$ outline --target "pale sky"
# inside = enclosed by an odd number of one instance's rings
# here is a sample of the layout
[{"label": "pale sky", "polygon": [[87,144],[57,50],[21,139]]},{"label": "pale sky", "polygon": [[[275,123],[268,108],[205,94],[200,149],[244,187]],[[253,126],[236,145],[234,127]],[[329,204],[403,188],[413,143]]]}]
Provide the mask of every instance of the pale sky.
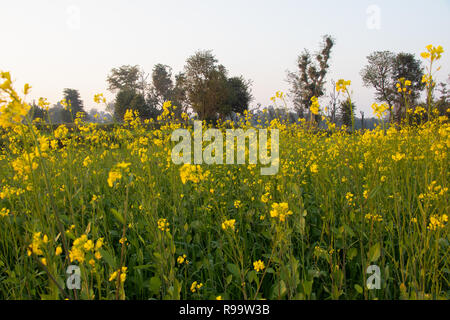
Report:
[{"label": "pale sky", "polygon": [[[78,88],[87,110],[95,106],[92,95],[103,92],[110,101],[114,96],[106,90],[106,78],[111,68],[126,64],[142,66],[149,73],[157,62],[170,65],[175,73],[182,71],[186,58],[198,50],[211,49],[221,63],[228,69],[230,76],[241,75],[253,81],[254,106],[258,102],[265,106],[271,103],[270,98],[278,89],[287,93],[286,70],[295,70],[297,56],[306,48],[312,51],[317,50],[323,34],[331,34],[337,41],[332,53],[331,66],[327,80],[344,78],[352,81],[353,97],[358,109],[366,112],[366,117],[372,114],[370,106],[374,99],[372,90],[363,87],[359,72],[366,63],[366,56],[376,50],[387,50],[420,54],[428,44],[442,45],[446,51],[440,62],[442,69],[437,75],[438,80],[446,80],[450,73],[450,0],[416,1],[360,1],[240,0],[168,0],[162,1],[144,0],[28,0],[0,1],[0,70],[10,71],[19,88],[27,81],[33,88],[30,98],[47,97],[52,104],[62,99],[63,88]],[[376,10],[380,10],[379,29],[376,28]]]}]

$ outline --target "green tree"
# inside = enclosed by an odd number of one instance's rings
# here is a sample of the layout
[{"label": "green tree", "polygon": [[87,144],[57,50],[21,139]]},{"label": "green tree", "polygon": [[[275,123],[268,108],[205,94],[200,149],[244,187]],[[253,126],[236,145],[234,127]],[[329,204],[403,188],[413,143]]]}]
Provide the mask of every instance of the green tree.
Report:
[{"label": "green tree", "polygon": [[52,123],[68,123],[72,122],[72,117],[69,111],[65,108],[58,102],[56,105],[52,106],[49,110],[49,116],[50,118]]},{"label": "green tree", "polygon": [[[411,85],[407,87],[407,93],[400,93],[395,90],[395,102],[398,106],[396,114],[396,120],[400,123],[402,119],[406,117],[407,107],[411,107],[416,104],[421,92],[425,86],[422,82],[422,78],[424,73],[424,69],[421,65],[421,61],[412,54],[408,53],[398,53],[393,61],[393,67],[392,80],[394,84],[398,83],[401,78],[411,81]],[[405,98],[406,97],[407,101],[405,104]]]},{"label": "green tree", "polygon": [[44,121],[47,121],[48,117],[48,112],[42,108],[40,107],[33,101],[34,102],[30,105],[30,109],[28,112],[29,117],[33,120],[39,118]]},{"label": "green tree", "polygon": [[414,54],[408,53],[400,53],[396,55],[393,61],[393,70],[392,79],[395,83],[401,78],[411,81],[411,86],[407,87],[412,91],[410,97],[412,98],[411,102],[414,103],[419,97],[421,92],[424,88],[424,84],[422,83],[422,79],[424,72],[424,70],[419,59],[416,58]]},{"label": "green tree", "polygon": [[221,108],[225,105],[228,95],[227,76],[227,72],[224,66],[219,64],[213,53],[209,51],[198,51],[192,56],[188,58],[186,62],[183,83],[186,91],[186,95],[192,108],[198,115],[201,120],[216,120],[221,112]]},{"label": "green tree", "polygon": [[152,73],[152,85],[150,95],[153,102],[157,104],[157,106],[161,108],[164,102],[172,99],[173,92],[174,86],[172,79],[172,69],[168,65],[158,64],[154,66]]},{"label": "green tree", "polygon": [[442,116],[447,115],[447,117],[450,117],[450,94],[447,88],[447,84],[450,83],[450,75],[446,83],[442,82],[437,86],[437,91],[439,92],[440,96],[438,100],[436,102],[436,107],[439,112],[439,116]]},{"label": "green tree", "polygon": [[348,99],[346,99],[346,100],[340,103],[339,110],[339,117],[342,124],[347,126],[349,128],[353,127],[352,126],[352,114],[355,119],[355,115],[356,105]]},{"label": "green tree", "polygon": [[119,90],[125,89],[129,89],[143,92],[145,89],[145,75],[138,65],[132,66],[128,65],[124,65],[118,68],[113,68],[107,78],[108,88],[111,92],[115,92]]},{"label": "green tree", "polygon": [[320,51],[312,55],[306,48],[303,53],[298,57],[297,64],[298,70],[294,72],[288,72],[288,76],[287,80],[291,87],[290,91],[293,97],[294,107],[300,118],[305,118],[307,114],[306,113],[310,106],[312,97],[315,96],[318,98],[324,95],[324,88],[325,78],[329,68],[329,61],[332,49],[334,45],[334,41],[330,35],[324,35],[323,40],[322,47]]},{"label": "green tree", "polygon": [[412,91],[409,97],[411,105],[415,103],[424,87],[421,82],[423,74],[423,69],[420,61],[413,54],[407,53],[402,53],[396,54],[389,51],[377,51],[372,53],[367,57],[368,63],[361,71],[361,74],[364,86],[375,88],[375,97],[378,102],[384,102],[388,104],[389,108],[389,121],[392,122],[394,117],[393,110],[393,105],[397,103],[399,112],[397,116],[398,120],[405,115],[405,105],[403,96],[397,92],[396,85],[400,78],[411,81],[411,86],[407,87]]},{"label": "green tree", "polygon": [[69,121],[66,122],[71,122],[72,120],[76,118],[77,113],[82,113],[86,116],[86,113],[84,109],[83,103],[80,97],[78,90],[66,88],[65,90],[64,88],[63,94],[64,98],[69,105],[68,110],[69,108],[69,119],[64,119]]},{"label": "green tree", "polygon": [[175,84],[172,93],[172,99],[173,105],[177,107],[174,111],[176,117],[179,119],[181,118],[181,113],[186,111],[188,109],[189,105],[188,96],[187,98],[186,79],[184,73],[180,73],[175,76]]},{"label": "green tree", "polygon": [[124,117],[126,110],[130,109],[134,111],[135,110],[139,112],[140,117],[144,118],[148,118],[152,116],[150,109],[146,103],[144,96],[140,93],[139,93],[132,89],[128,88],[122,88],[118,93],[115,100],[114,118],[118,121],[122,121]]},{"label": "green tree", "polygon": [[238,77],[232,77],[227,80],[228,91],[226,103],[226,109],[222,111],[222,116],[226,116],[232,112],[238,113],[242,113],[248,109],[249,104],[253,98],[251,92],[251,81],[246,80],[242,76]]},{"label": "green tree", "polygon": [[361,71],[362,80],[365,87],[373,87],[375,90],[375,97],[378,102],[385,102],[389,106],[390,122],[392,119],[392,108],[395,97],[395,86],[393,80],[393,62],[395,58],[395,54],[389,51],[376,51],[367,56],[368,63]]}]

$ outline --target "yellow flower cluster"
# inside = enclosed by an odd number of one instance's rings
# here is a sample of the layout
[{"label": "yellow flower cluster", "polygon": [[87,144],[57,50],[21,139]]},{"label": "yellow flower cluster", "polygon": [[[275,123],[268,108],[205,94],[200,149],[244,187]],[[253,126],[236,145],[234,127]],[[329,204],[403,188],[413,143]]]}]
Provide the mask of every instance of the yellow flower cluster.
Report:
[{"label": "yellow flower cluster", "polygon": [[430,59],[432,61],[438,60],[440,59],[442,54],[444,51],[442,46],[435,47],[431,44],[426,47],[427,51],[428,52],[425,52],[421,53],[422,58],[426,59]]},{"label": "yellow flower cluster", "polygon": [[441,185],[437,185],[437,181],[432,181],[427,187],[427,191],[428,192],[419,194],[418,198],[421,200],[426,200],[424,199],[431,200],[438,200],[439,198],[444,196],[448,191],[448,187],[442,187]]},{"label": "yellow flower cluster", "polygon": [[[0,72],[0,79],[4,81],[0,85],[0,127],[6,128],[10,128],[15,126],[21,123],[23,119],[28,113],[30,107],[25,103],[22,100],[16,92],[12,87],[12,83],[11,76],[9,72]],[[29,92],[30,86],[27,84],[25,84],[24,89],[24,93],[26,94]]]},{"label": "yellow flower cluster", "polygon": [[379,222],[383,221],[383,219],[381,215],[368,213],[368,214],[365,215],[365,219],[371,221],[375,222]]},{"label": "yellow flower cluster", "polygon": [[427,83],[425,84],[430,85],[432,82],[432,75],[424,74],[422,77],[422,83]]},{"label": "yellow flower cluster", "polygon": [[310,172],[314,174],[319,172],[318,169],[318,165],[315,163],[313,163],[310,167]]},{"label": "yellow flower cluster", "polygon": [[271,198],[270,193],[268,192],[266,193],[261,196],[261,200],[263,203],[267,203]]},{"label": "yellow flower cluster", "polygon": [[353,206],[354,204],[354,194],[353,194],[349,192],[347,192],[345,196],[346,200],[347,200],[347,204],[350,206]]},{"label": "yellow flower cluster", "polygon": [[411,94],[411,90],[408,91],[408,87],[412,85],[411,81],[410,80],[406,80],[403,76],[402,78],[400,78],[396,84],[396,86],[398,93],[406,93]]},{"label": "yellow flower cluster", "polygon": [[198,281],[194,281],[191,285],[190,291],[193,293],[194,293],[203,287],[203,284],[201,283],[196,282]]},{"label": "yellow flower cluster", "polygon": [[343,79],[339,79],[336,84],[336,91],[345,93],[347,90],[347,86],[349,86],[351,85],[351,81],[350,80],[346,81]]},{"label": "yellow flower cluster", "polygon": [[253,261],[254,271],[255,269],[258,273],[259,272],[265,269],[265,265],[263,261],[259,260],[258,260],[254,262]]},{"label": "yellow flower cluster", "polygon": [[9,209],[5,208],[2,208],[0,211],[0,217],[4,217],[8,216],[10,212]]},{"label": "yellow flower cluster", "polygon": [[235,229],[235,224],[236,220],[234,219],[229,219],[231,220],[227,220],[223,222],[221,227],[222,227],[223,230],[227,230],[230,229],[234,231]]},{"label": "yellow flower cluster", "polygon": [[209,173],[209,171],[203,172],[202,168],[198,165],[184,164],[180,169],[180,177],[183,184],[186,184],[186,182],[191,181],[194,183],[198,183],[203,180],[204,180],[208,177]]},{"label": "yellow flower cluster", "polygon": [[54,132],[55,138],[59,139],[63,139],[67,137],[69,132],[66,126],[64,125],[60,125]]},{"label": "yellow flower cluster", "polygon": [[105,105],[106,103],[106,99],[103,95],[102,93],[98,94],[95,94],[94,97],[94,102],[98,104],[102,103],[102,101]]},{"label": "yellow flower cluster", "polygon": [[320,106],[318,102],[318,98],[314,96],[311,99],[312,105],[311,103],[310,109],[311,113],[315,115],[318,115],[320,110]]},{"label": "yellow flower cluster", "polygon": [[181,265],[182,264],[189,264],[189,260],[187,260],[187,256],[188,255],[184,254],[183,255],[178,257],[177,259],[177,263]]},{"label": "yellow flower cluster", "polygon": [[129,166],[132,164],[130,163],[121,162],[116,165],[109,173],[107,181],[109,186],[113,187],[115,183],[116,182],[122,179],[122,174],[124,173],[128,173],[129,171]]},{"label": "yellow flower cluster", "polygon": [[41,236],[42,232],[37,232],[33,234],[33,239],[27,250],[28,257],[32,255],[30,254],[36,254],[34,255],[40,256],[44,254],[42,250],[43,245],[47,244],[49,241],[48,236],[44,234],[44,235]]},{"label": "yellow flower cluster", "polygon": [[157,121],[167,121],[174,118],[174,113],[173,111],[176,107],[172,105],[172,102],[170,101],[165,101],[162,108],[163,110],[163,112],[157,117]]},{"label": "yellow flower cluster", "polygon": [[115,271],[110,275],[109,280],[110,282],[116,280],[118,276],[120,272],[120,282],[123,284],[126,280],[127,271],[127,267],[122,267],[122,268],[116,271]]},{"label": "yellow flower cluster", "polygon": [[24,180],[28,180],[28,176],[32,171],[37,169],[38,165],[38,164],[35,160],[36,157],[34,153],[23,153],[21,156],[14,160],[13,160],[11,164],[13,168],[17,175],[17,178],[20,178]]},{"label": "yellow flower cluster", "polygon": [[283,202],[284,203],[273,203],[272,205],[272,209],[270,212],[270,216],[273,218],[277,218],[280,220],[278,221],[284,222],[287,216],[288,216],[293,214],[291,210],[289,210],[288,204]]},{"label": "yellow flower cluster", "polygon": [[372,107],[374,114],[376,115],[378,119],[381,119],[384,115],[385,111],[389,109],[388,105],[387,105],[384,103],[380,105],[376,104],[378,103],[373,103],[371,107]]},{"label": "yellow flower cluster", "polygon": [[[101,254],[98,250],[103,246],[103,238],[99,238],[94,245],[94,242],[88,238],[86,234],[84,234],[78,238],[74,240],[72,247],[69,252],[69,257],[71,262],[76,261],[83,264],[86,259],[86,255],[89,254],[89,255],[94,254],[94,257],[98,260],[102,258]],[[90,259],[89,262],[92,266],[93,265],[92,261],[95,261],[92,259]]]},{"label": "yellow flower cluster", "polygon": [[274,102],[275,102],[277,98],[279,99],[283,99],[284,97],[284,93],[280,91],[277,91],[275,95],[276,96],[271,97],[270,100]]},{"label": "yellow flower cluster", "polygon": [[139,112],[136,110],[134,111],[130,109],[127,109],[124,115],[124,121],[125,125],[130,125],[133,127],[137,127],[141,122],[140,123]]},{"label": "yellow flower cluster", "polygon": [[426,228],[433,231],[439,229],[440,229],[445,227],[445,223],[448,222],[448,217],[445,213],[441,216],[437,215],[433,215],[430,217],[430,221],[428,227]]},{"label": "yellow flower cluster", "polygon": [[396,154],[394,155],[392,155],[392,159],[396,162],[400,161],[406,157],[406,155],[402,153],[396,152]]},{"label": "yellow flower cluster", "polygon": [[167,232],[170,230],[169,227],[170,224],[169,223],[167,220],[168,219],[160,218],[157,222],[158,228],[159,230]]}]

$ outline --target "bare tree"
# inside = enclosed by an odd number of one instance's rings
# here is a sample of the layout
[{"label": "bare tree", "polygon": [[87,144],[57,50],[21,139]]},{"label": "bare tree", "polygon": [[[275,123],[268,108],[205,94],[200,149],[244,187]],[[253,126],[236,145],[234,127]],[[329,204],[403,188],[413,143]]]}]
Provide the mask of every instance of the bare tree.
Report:
[{"label": "bare tree", "polygon": [[332,87],[334,89],[330,91],[329,96],[330,100],[329,105],[329,114],[332,123],[336,123],[336,117],[339,100],[340,91],[334,90],[335,87],[336,89],[336,81],[332,79],[331,78],[330,83]]},{"label": "bare tree", "polygon": [[292,86],[290,91],[293,97],[294,107],[300,117],[304,118],[311,102],[311,98],[315,96],[318,98],[324,95],[324,85],[325,79],[329,66],[328,62],[329,62],[331,51],[334,45],[334,41],[331,36],[325,35],[323,38],[323,42],[321,50],[312,56],[309,51],[305,49],[303,53],[297,59],[298,70],[294,72],[288,72],[288,83]]}]

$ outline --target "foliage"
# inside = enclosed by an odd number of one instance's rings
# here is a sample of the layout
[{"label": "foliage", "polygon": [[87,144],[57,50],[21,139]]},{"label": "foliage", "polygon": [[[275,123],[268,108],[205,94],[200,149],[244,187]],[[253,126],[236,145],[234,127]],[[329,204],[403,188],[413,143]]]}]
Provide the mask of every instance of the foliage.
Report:
[{"label": "foliage", "polygon": [[341,102],[339,106],[339,115],[341,123],[346,126],[351,128],[352,124],[352,117],[354,118],[355,117],[355,113],[356,107],[354,103],[348,99],[346,100]]},{"label": "foliage", "polygon": [[362,80],[366,87],[371,87],[375,89],[375,97],[377,101],[387,103],[389,112],[389,121],[394,121],[394,104],[396,104],[398,112],[397,117],[399,121],[407,115],[406,110],[402,112],[406,107],[402,92],[398,92],[398,88],[396,86],[401,78],[412,83],[407,87],[410,92],[408,97],[409,101],[408,104],[413,105],[420,96],[420,92],[424,87],[422,82],[423,70],[421,63],[413,54],[407,53],[402,53],[396,54],[389,51],[377,51],[372,53],[367,57],[368,63],[361,71]]},{"label": "foliage", "polygon": [[115,100],[115,104],[114,117],[117,121],[121,121],[124,117],[126,110],[130,110],[137,111],[141,117],[149,119],[153,115],[151,108],[147,104],[143,95],[139,93],[132,89],[121,89],[118,93]]},{"label": "foliage", "polygon": [[112,92],[124,89],[139,91],[146,89],[140,80],[144,76],[138,65],[136,66],[124,65],[118,68],[113,68],[107,78],[108,85],[108,90],[112,91]]},{"label": "foliage", "polygon": [[199,51],[187,59],[184,72],[182,78],[180,78],[190,105],[201,120],[215,120],[218,118],[223,118],[233,112],[247,110],[251,98],[250,87],[250,82],[246,81],[241,77],[236,77],[228,79],[226,69],[223,65],[219,65],[217,60],[211,51]]},{"label": "foliage", "polygon": [[64,122],[71,122],[70,120],[75,119],[78,113],[81,113],[86,114],[85,110],[84,109],[83,102],[80,97],[79,91],[78,90],[66,88],[63,92],[63,101],[67,104],[66,109],[69,113],[69,120]]}]

